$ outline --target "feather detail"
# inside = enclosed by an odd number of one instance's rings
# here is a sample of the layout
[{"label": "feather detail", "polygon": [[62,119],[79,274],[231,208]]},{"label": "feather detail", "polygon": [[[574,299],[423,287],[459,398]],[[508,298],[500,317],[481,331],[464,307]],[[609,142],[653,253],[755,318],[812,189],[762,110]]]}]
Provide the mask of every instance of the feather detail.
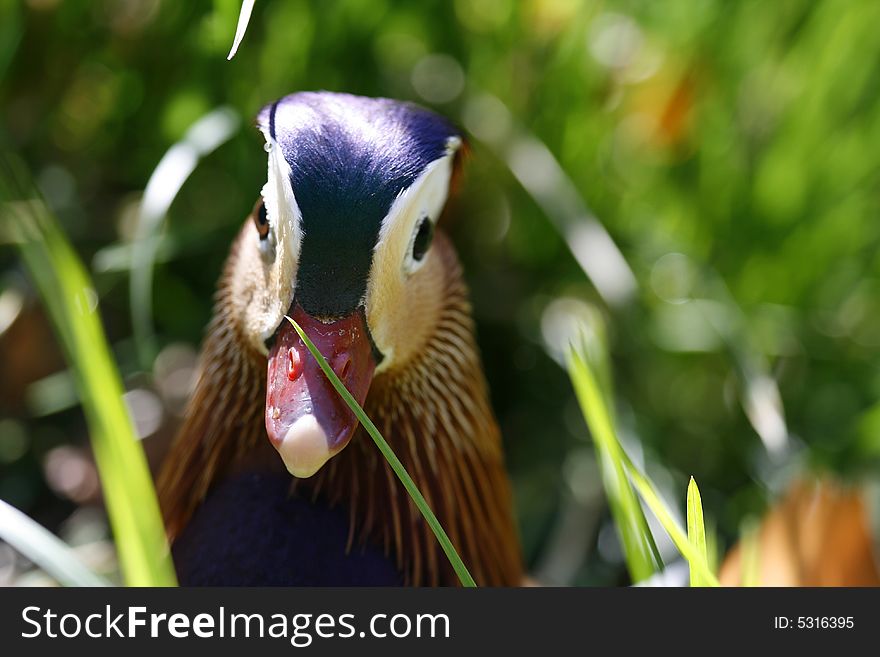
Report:
[{"label": "feather detail", "polygon": [[[500,433],[491,410],[475,339],[468,294],[454,250],[447,240],[438,240],[436,245],[443,260],[446,277],[445,306],[433,335],[416,359],[399,370],[376,377],[365,404],[365,411],[376,423],[424,495],[479,585],[512,586],[520,584],[523,574],[519,544],[512,513],[512,500],[501,451]],[[356,510],[352,518],[363,522],[360,534],[383,541],[395,553],[409,585],[455,585],[457,578],[428,526],[385,460],[367,457],[377,451],[367,433],[360,427],[348,448],[334,458],[337,468],[320,472],[298,484],[336,492],[334,501],[342,501]]]},{"label": "feather detail", "polygon": [[206,497],[211,485],[254,451],[266,453],[275,450],[258,450],[262,446],[269,446],[264,424],[265,386],[265,358],[249,347],[234,320],[231,275],[241,240],[240,236],[234,243],[215,298],[216,313],[208,327],[200,359],[200,369],[194,393],[188,404],[185,420],[164,460],[157,482],[158,495],[170,540],[174,539]]},{"label": "feather detail", "polygon": [[[424,349],[406,366],[376,376],[365,403],[365,411],[373,419],[433,509],[479,586],[519,586],[523,569],[498,427],[492,413],[475,339],[469,300],[458,260],[448,239],[437,239],[434,245],[445,266],[445,299],[440,318]],[[212,483],[243,461],[272,451],[265,433],[263,413],[265,401],[265,357],[251,349],[233,320],[238,300],[231,298],[233,265],[228,264],[217,295],[217,311],[203,347],[201,375],[184,424],[167,458],[157,483],[170,537],[176,536],[208,493]],[[457,578],[425,520],[361,426],[347,448],[310,479],[294,480],[291,488],[348,508],[350,521],[349,549],[369,540],[385,547],[410,585],[457,585]],[[234,246],[229,261],[234,261],[239,246]]]}]

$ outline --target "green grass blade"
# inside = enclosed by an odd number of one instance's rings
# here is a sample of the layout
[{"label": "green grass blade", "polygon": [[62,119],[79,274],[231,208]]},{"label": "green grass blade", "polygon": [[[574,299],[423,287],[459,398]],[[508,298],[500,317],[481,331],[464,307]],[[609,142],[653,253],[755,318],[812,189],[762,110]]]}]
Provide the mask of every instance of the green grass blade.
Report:
[{"label": "green grass blade", "polygon": [[154,489],[143,450],[136,438],[128,411],[123,401],[123,386],[100,321],[96,295],[87,272],[44,202],[39,199],[28,176],[22,167],[5,158],[0,164],[0,224],[19,249],[24,262],[39,290],[72,370],[89,427],[92,444],[123,575],[129,585],[174,585],[176,580]]},{"label": "green grass blade", "polygon": [[635,584],[649,577],[662,568],[661,560],[640,504],[627,475],[621,448],[616,436],[611,414],[593,371],[587,362],[584,348],[579,352],[573,348],[569,352],[568,370],[582,411],[593,436],[602,469],[603,482],[624,552],[631,578]]},{"label": "green grass blade", "polygon": [[79,558],[69,546],[25,514],[0,499],[0,538],[24,555],[61,584],[67,586],[83,586],[90,587],[111,586],[110,582],[91,571]]},{"label": "green grass blade", "polygon": [[307,347],[337,392],[346,403],[369,434],[400,480],[430,527],[451,564],[463,586],[475,588],[476,584],[427,502],[387,442],[376,427],[328,364],[323,356],[297,323],[291,317],[286,317]]},{"label": "green grass blade", "polygon": [[[687,497],[687,522],[688,540],[693,547],[704,559],[708,567],[709,561],[708,556],[706,535],[700,494],[697,484],[692,476],[688,484]],[[690,576],[691,587],[700,587],[707,585],[697,570],[691,567]]]},{"label": "green grass blade", "polygon": [[[598,381],[587,358],[583,356],[585,349],[578,350],[572,347],[569,352],[569,371],[579,401],[597,445],[597,449],[606,450],[613,464],[616,479],[627,478],[661,524],[681,554],[708,586],[718,586],[718,581],[709,568],[706,558],[689,543],[687,536],[678,524],[650,481],[635,465],[623,449],[616,435],[611,415],[599,386]],[[615,521],[627,549],[627,541],[635,542],[636,548],[644,550],[637,541],[649,541],[653,547],[653,540],[643,515],[637,516],[624,486],[618,484],[618,490],[609,492],[609,496],[618,495],[631,513],[621,520],[615,514]],[[637,556],[632,562],[643,568],[644,555]],[[645,528],[642,535],[637,534],[643,522]],[[631,558],[627,554],[628,566]],[[642,513],[639,505],[638,514]],[[612,513],[616,508],[612,505]]]},{"label": "green grass blade", "polygon": [[661,524],[675,545],[681,555],[687,560],[692,571],[696,570],[707,586],[719,586],[717,578],[711,573],[704,555],[699,553],[690,543],[686,534],[680,527],[648,478],[638,470],[625,453],[628,472],[635,488]]}]

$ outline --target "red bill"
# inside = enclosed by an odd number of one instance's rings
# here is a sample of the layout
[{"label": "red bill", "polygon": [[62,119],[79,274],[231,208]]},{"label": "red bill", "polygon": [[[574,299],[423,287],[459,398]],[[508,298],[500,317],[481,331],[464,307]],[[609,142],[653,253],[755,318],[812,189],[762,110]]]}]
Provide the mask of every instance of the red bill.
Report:
[{"label": "red bill", "polygon": [[[349,442],[358,424],[356,417],[335,390],[291,324],[285,318],[269,353],[266,407],[266,426],[269,438],[291,474],[303,478],[312,476],[332,457],[339,453]],[[315,345],[359,404],[363,405],[372,380],[376,365],[363,314],[357,311],[343,318],[326,323],[309,315],[296,303],[291,315]]]}]

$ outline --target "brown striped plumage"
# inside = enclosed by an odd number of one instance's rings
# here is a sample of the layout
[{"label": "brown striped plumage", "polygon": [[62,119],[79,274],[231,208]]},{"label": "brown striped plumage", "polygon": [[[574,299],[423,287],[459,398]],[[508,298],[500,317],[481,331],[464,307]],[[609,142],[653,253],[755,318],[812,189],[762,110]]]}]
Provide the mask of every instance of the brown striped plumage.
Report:
[{"label": "brown striped plumage", "polygon": [[[467,293],[454,248],[439,232],[434,246],[443,266],[443,297],[440,315],[418,355],[400,369],[376,374],[364,407],[416,482],[479,585],[511,586],[520,584],[523,570],[497,424],[492,413],[475,341]],[[203,348],[202,369],[186,420],[168,456],[159,479],[160,499],[171,537],[181,530],[216,480],[233,470],[258,461],[266,467],[279,467],[279,458],[269,445],[263,419],[266,389],[266,357],[250,346],[235,318],[244,300],[235,298],[232,279],[248,223],[233,246],[217,296],[216,311]],[[330,460],[314,477],[295,481],[301,492],[347,506],[350,514],[349,547],[370,540],[381,544],[395,559],[409,585],[454,585],[458,581],[431,531],[369,436],[360,427],[346,450]]]}]

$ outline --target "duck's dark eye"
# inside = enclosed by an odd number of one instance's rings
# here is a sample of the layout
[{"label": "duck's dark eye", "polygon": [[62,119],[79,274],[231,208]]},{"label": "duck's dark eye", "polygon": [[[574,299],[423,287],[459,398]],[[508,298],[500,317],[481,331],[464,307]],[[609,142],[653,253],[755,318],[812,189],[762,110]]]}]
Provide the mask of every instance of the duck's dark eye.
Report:
[{"label": "duck's dark eye", "polygon": [[427,217],[422,217],[414,240],[412,253],[413,259],[417,262],[421,261],[427,252],[431,244],[434,233],[434,226],[431,220]]},{"label": "duck's dark eye", "polygon": [[264,240],[268,237],[270,228],[264,201],[261,197],[255,205],[252,215],[254,222],[261,240]]}]

